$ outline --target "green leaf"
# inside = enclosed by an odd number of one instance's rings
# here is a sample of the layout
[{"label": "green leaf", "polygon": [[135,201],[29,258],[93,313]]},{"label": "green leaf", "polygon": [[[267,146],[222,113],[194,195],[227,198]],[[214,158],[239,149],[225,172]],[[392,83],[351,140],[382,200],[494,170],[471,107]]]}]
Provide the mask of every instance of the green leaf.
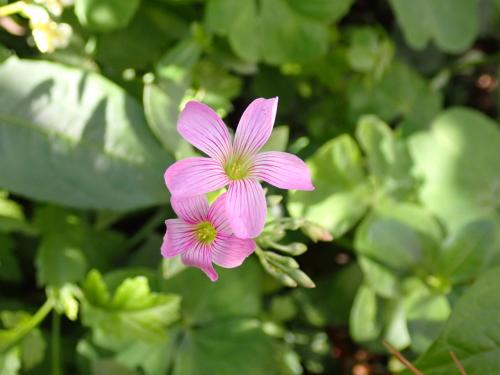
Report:
[{"label": "green leaf", "polygon": [[162,144],[165,149],[173,156],[179,157],[184,152],[190,148],[187,142],[181,137],[176,128],[177,119],[180,112],[180,105],[188,87],[186,83],[180,83],[160,81],[162,82],[147,84],[144,87],[143,98],[145,114],[150,128]]},{"label": "green leaf", "polygon": [[178,296],[151,292],[146,278],[141,276],[127,279],[119,285],[112,298],[107,287],[98,271],[94,270],[89,273],[83,286],[84,300],[82,308],[82,318],[83,324],[92,328],[94,340],[101,346],[112,349],[123,348],[123,346],[137,341],[160,342],[166,338],[166,327],[176,321],[179,317],[180,298]]},{"label": "green leaf", "polygon": [[376,117],[372,116],[364,116],[359,120],[356,130],[356,136],[367,156],[369,169],[372,175],[384,193],[388,195],[392,195],[401,198],[407,196],[411,193],[415,185],[410,173],[412,163],[405,143],[392,132],[388,125]]},{"label": "green leaf", "polygon": [[311,192],[293,191],[289,193],[288,210],[293,217],[304,218],[321,225],[330,231],[334,237],[341,236],[355,225],[365,213],[368,207],[369,190],[364,171],[360,151],[354,140],[349,135],[343,135],[326,143],[310,158],[306,161],[311,171],[315,190]]},{"label": "green leaf", "polygon": [[444,323],[448,318],[451,310],[450,305],[446,296],[437,292],[432,290],[418,278],[414,277],[405,280],[402,287],[403,301],[408,321],[408,326],[411,336],[411,349],[417,353],[421,353],[428,349],[428,348],[437,337]]},{"label": "green leaf", "polygon": [[13,58],[0,66],[0,131],[4,142],[0,152],[0,185],[13,192],[33,198],[70,206],[86,208],[104,208],[116,210],[128,210],[165,202],[168,196],[161,180],[164,169],[172,162],[171,158],[161,150],[147,129],[141,107],[120,88],[97,74],[82,71],[43,61],[26,61]]},{"label": "green leaf", "polygon": [[[20,356],[24,369],[28,370],[42,362],[45,356],[46,343],[41,332],[38,328],[33,328],[20,340],[18,348]],[[28,313],[21,311],[12,312],[8,311],[5,311],[0,314],[0,319],[5,327],[8,329],[13,329],[24,324],[27,324],[31,317]]]},{"label": "green leaf", "polygon": [[388,307],[386,314],[386,325],[384,328],[384,339],[395,348],[399,350],[403,349],[409,346],[411,342],[410,334],[408,330],[407,319],[403,303],[398,300],[392,300]]},{"label": "green leaf", "polygon": [[469,47],[476,37],[479,30],[478,23],[479,17],[477,0],[421,0],[417,1],[395,0],[389,0],[394,11],[399,24],[402,28],[405,38],[411,47],[419,50],[424,48],[430,41],[434,41],[442,50],[452,53],[458,53],[463,51]]},{"label": "green leaf", "polygon": [[500,366],[500,316],[498,312],[500,308],[500,268],[496,268],[483,275],[472,287],[468,289],[455,306],[449,319],[439,337],[424,355],[414,363],[417,368],[427,375],[448,375],[458,371],[450,355],[450,351],[454,352],[468,374],[494,374]]},{"label": "green leaf", "polygon": [[423,253],[422,243],[417,233],[413,231],[410,227],[399,221],[371,216],[362,223],[356,233],[355,246],[357,252],[381,264],[398,273],[407,272],[417,265],[421,261]]},{"label": "green leaf", "polygon": [[362,342],[374,340],[379,334],[381,330],[381,327],[377,320],[377,298],[375,292],[369,287],[363,284],[358,290],[352,307],[349,321],[350,327],[350,333],[353,339],[359,342]]},{"label": "green leaf", "polygon": [[347,58],[350,66],[353,70],[364,73],[370,73],[378,80],[389,66],[392,60],[394,53],[394,45],[387,39],[380,36],[376,29],[369,27],[355,27],[350,34],[350,44],[347,53]]},{"label": "green leaf", "polygon": [[474,219],[488,217],[498,217],[500,177],[497,165],[500,158],[500,132],[496,123],[479,112],[464,108],[455,108],[447,110],[434,120],[431,130],[413,135],[410,139],[410,151],[417,168],[416,174],[424,179],[423,184],[420,190],[420,198],[426,207],[437,215],[447,226],[450,231],[458,230],[461,226]]},{"label": "green leaf", "polygon": [[173,375],[212,374],[233,374],[236,368],[241,375],[267,374],[279,374],[277,362],[277,352],[273,340],[262,332],[259,321],[240,319],[231,319],[220,321],[205,327],[187,331],[178,349],[173,371]]},{"label": "green leaf", "polygon": [[75,13],[81,24],[91,31],[103,32],[107,32],[126,27],[135,14],[140,4],[140,0],[128,0],[124,2],[120,0],[75,0]]},{"label": "green leaf", "polygon": [[17,231],[26,233],[30,233],[31,229],[30,225],[26,222],[22,206],[14,201],[9,199],[7,193],[0,191],[0,232],[7,233]]},{"label": "green leaf", "polygon": [[398,273],[377,261],[360,254],[357,260],[365,278],[365,283],[371,286],[374,291],[379,295],[383,297],[389,298],[397,296],[399,289],[399,277]]},{"label": "green leaf", "polygon": [[[242,0],[236,5],[234,1],[228,0],[209,0],[207,6],[205,16],[205,20],[208,29],[221,35],[227,35],[231,46],[237,56],[248,61],[256,62],[262,60],[270,64],[278,64],[286,62],[301,62],[314,59],[326,53],[328,42],[328,24],[337,17],[341,17],[348,9],[351,1],[330,2],[322,0],[314,0],[305,5],[298,1],[292,0],[262,0],[257,8],[256,0]],[[276,21],[276,14],[280,14],[280,19]]]},{"label": "green leaf", "polygon": [[262,148],[259,152],[274,151],[285,151],[287,147],[289,138],[289,126],[278,126],[274,128],[270,137],[266,144]]},{"label": "green leaf", "polygon": [[[2,45],[0,43],[0,63],[2,63],[6,60],[12,55],[11,51]],[[0,3],[1,5],[1,1]]]},{"label": "green leaf", "polygon": [[449,279],[451,283],[464,283],[480,275],[492,262],[496,250],[495,223],[491,221],[482,220],[469,223],[453,234],[445,241],[442,250],[440,267],[440,273],[445,277]]},{"label": "green leaf", "polygon": [[0,354],[0,373],[3,375],[17,375],[21,369],[21,361],[18,347],[14,347],[6,353]]},{"label": "green leaf", "polygon": [[189,268],[164,282],[164,290],[169,293],[174,293],[182,295],[183,299],[182,303],[183,317],[186,321],[192,324],[202,324],[229,317],[255,317],[261,309],[260,292],[259,287],[261,280],[261,271],[253,259],[247,259],[242,267],[227,270],[223,269],[218,270],[220,279],[215,283],[209,282],[206,276],[198,269]]},{"label": "green leaf", "polygon": [[408,66],[395,61],[377,82],[359,82],[352,79],[348,89],[351,121],[355,122],[362,116],[366,114],[373,114],[388,122],[395,121],[399,116],[404,116],[407,126],[410,130],[426,128],[442,107],[442,98],[440,93],[432,91],[427,82]]}]

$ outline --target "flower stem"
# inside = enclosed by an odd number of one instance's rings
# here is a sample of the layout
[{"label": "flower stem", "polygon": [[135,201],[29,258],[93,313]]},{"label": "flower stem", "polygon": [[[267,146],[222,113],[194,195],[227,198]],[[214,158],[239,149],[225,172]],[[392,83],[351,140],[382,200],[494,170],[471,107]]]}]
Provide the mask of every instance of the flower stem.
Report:
[{"label": "flower stem", "polygon": [[23,1],[18,1],[13,3],[5,5],[0,7],[0,17],[12,15],[18,13],[22,11],[26,8],[26,3]]},{"label": "flower stem", "polygon": [[4,331],[0,331],[0,353],[5,352],[14,346],[26,335],[40,324],[50,312],[54,306],[54,302],[52,298],[49,298],[32,317],[25,322],[17,326],[10,330]]},{"label": "flower stem", "polygon": [[61,316],[55,309],[52,313],[52,330],[51,345],[52,349],[51,351],[52,357],[51,359],[52,375],[61,375],[60,348],[60,333]]}]

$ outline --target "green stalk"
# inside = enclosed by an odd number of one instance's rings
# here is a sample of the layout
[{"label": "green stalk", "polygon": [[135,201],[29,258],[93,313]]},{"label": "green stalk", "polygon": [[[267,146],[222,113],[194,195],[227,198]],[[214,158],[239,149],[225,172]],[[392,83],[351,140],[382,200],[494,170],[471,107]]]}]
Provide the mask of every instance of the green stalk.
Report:
[{"label": "green stalk", "polygon": [[7,16],[22,12],[26,7],[26,3],[23,1],[18,1],[13,3],[5,5],[0,7],[0,17]]},{"label": "green stalk", "polygon": [[60,327],[61,321],[61,316],[55,309],[52,313],[52,330],[51,345],[52,351],[51,349],[52,354],[51,359],[52,375],[61,375],[60,342],[61,331]]},{"label": "green stalk", "polygon": [[9,350],[25,337],[29,332],[35,328],[41,323],[54,307],[54,303],[53,299],[49,298],[32,317],[23,323],[17,326],[10,330],[0,331],[0,353],[3,353]]}]

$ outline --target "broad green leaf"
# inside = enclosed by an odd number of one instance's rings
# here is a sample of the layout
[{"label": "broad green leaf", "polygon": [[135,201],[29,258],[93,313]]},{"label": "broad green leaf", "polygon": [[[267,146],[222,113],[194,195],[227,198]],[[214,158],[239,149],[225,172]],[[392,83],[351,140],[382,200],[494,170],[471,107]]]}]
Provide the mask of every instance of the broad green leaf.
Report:
[{"label": "broad green leaf", "polygon": [[417,233],[413,231],[410,227],[399,221],[371,216],[362,223],[356,233],[355,246],[357,252],[381,264],[398,273],[403,273],[409,271],[418,264],[422,259],[423,252],[422,243]]},{"label": "broad green leaf", "polygon": [[411,341],[410,334],[408,330],[407,319],[403,303],[398,300],[392,300],[387,308],[386,315],[386,325],[384,328],[384,339],[395,348],[399,350],[403,349],[409,346]]},{"label": "broad green leaf", "polygon": [[358,290],[352,307],[349,321],[350,327],[350,334],[353,339],[359,342],[362,342],[374,340],[379,334],[381,330],[381,327],[377,317],[377,297],[374,291],[369,286],[362,285]]},{"label": "broad green leaf", "polygon": [[353,70],[364,73],[371,73],[378,80],[389,66],[392,60],[394,53],[394,45],[387,39],[380,36],[376,29],[368,27],[357,27],[351,31],[350,35],[349,46],[347,53],[347,58],[350,66]]},{"label": "broad green leaf", "polygon": [[147,129],[141,107],[120,88],[97,74],[82,71],[47,62],[12,59],[0,66],[0,130],[3,142],[0,148],[0,185],[13,192],[33,198],[70,206],[86,208],[105,208],[115,210],[128,210],[165,202],[168,196],[161,180],[164,169],[172,162],[171,158],[161,150]]},{"label": "broad green leaf", "polygon": [[139,6],[141,0],[129,0],[125,1],[119,0],[75,0],[75,13],[81,24],[91,31],[103,32],[107,32],[126,27],[133,17]]},{"label": "broad green leaf", "polygon": [[395,271],[383,264],[366,256],[360,254],[357,260],[365,278],[365,283],[371,287],[377,294],[385,298],[389,298],[397,296],[399,289],[399,278],[398,272]]},{"label": "broad green leaf", "polygon": [[82,318],[83,324],[92,328],[94,341],[104,347],[112,349],[123,348],[123,346],[137,341],[154,342],[162,342],[166,337],[166,327],[176,321],[179,317],[180,298],[176,295],[155,293],[151,292],[146,278],[141,276],[127,279],[118,287],[112,296],[98,271],[94,270],[89,273],[83,286],[83,290],[85,298],[82,307]]},{"label": "broad green leaf", "polygon": [[185,83],[178,84],[172,81],[162,81],[158,83],[151,83],[144,86],[143,98],[145,114],[150,128],[166,150],[173,156],[178,156],[185,150],[189,149],[189,145],[181,137],[176,128],[177,119],[180,112],[181,101],[186,93],[187,87]]},{"label": "broad green leaf", "polygon": [[445,241],[443,245],[439,270],[441,275],[449,279],[451,283],[461,283],[466,282],[480,275],[491,263],[495,254],[497,240],[495,237],[495,223],[491,221],[482,220],[469,223],[453,234]]},{"label": "broad green leaf", "polygon": [[402,287],[403,301],[408,321],[408,326],[411,336],[411,349],[417,353],[421,353],[425,351],[437,337],[446,320],[449,316],[451,309],[447,297],[432,290],[419,279],[414,276],[404,281]]},{"label": "broad green leaf", "polygon": [[423,49],[430,41],[434,41],[440,48],[447,52],[454,53],[462,52],[470,46],[476,37],[479,30],[478,23],[479,18],[478,11],[478,0],[421,0],[417,1],[395,0],[389,0],[394,11],[399,24],[402,28],[406,40],[414,49]]},{"label": "broad green leaf", "polygon": [[415,128],[426,128],[441,108],[442,104],[441,93],[432,91],[427,82],[408,66],[395,61],[384,74],[378,82],[359,82],[353,79],[348,88],[349,103],[351,120],[355,122],[362,116],[366,114],[373,114],[379,116],[382,120],[390,122],[403,115],[409,129]]},{"label": "broad green leaf", "polygon": [[324,21],[333,22],[338,20],[346,14],[351,6],[354,2],[354,0],[338,0],[334,1],[326,0],[311,0],[307,1],[297,0],[288,0],[289,5],[294,8],[302,14]]},{"label": "broad green leaf", "polygon": [[48,206],[38,208],[35,212],[35,226],[40,231],[41,239],[36,259],[37,271],[37,278],[40,285],[48,285],[61,288],[64,284],[83,280],[88,266],[97,267],[107,270],[121,252],[124,241],[123,236],[111,231],[98,231],[92,227],[81,217],[69,211],[55,207]]},{"label": "broad green leaf", "polygon": [[178,348],[173,369],[173,375],[211,374],[224,375],[234,374],[235,368],[240,375],[268,374],[280,374],[276,346],[272,339],[264,334],[258,321],[241,319],[224,319],[205,327],[195,328],[188,330]]},{"label": "broad green leaf", "polygon": [[324,227],[330,231],[334,237],[341,236],[355,225],[365,213],[368,207],[369,191],[362,163],[361,155],[358,147],[354,140],[348,135],[343,135],[326,143],[310,158],[306,161],[311,171],[315,191],[309,192],[293,191],[289,193],[288,209],[292,216],[298,218],[303,217]]},{"label": "broad green leaf", "polygon": [[496,268],[483,275],[473,286],[466,291],[455,306],[449,319],[439,337],[424,355],[414,363],[417,368],[427,375],[445,375],[459,373],[450,355],[450,351],[453,351],[469,375],[495,374],[500,366],[500,306],[500,268]]},{"label": "broad green leaf", "polygon": [[[329,2],[321,0],[313,0],[306,4],[293,0],[262,0],[259,4],[254,0],[243,0],[237,3],[230,0],[209,0],[206,8],[205,21],[209,30],[228,37],[231,47],[239,57],[245,60],[255,62],[262,60],[270,64],[278,64],[286,62],[301,62],[314,59],[326,53],[328,41],[328,23],[334,19],[342,16],[348,9],[351,1]],[[276,14],[280,15],[279,21],[276,20]]]},{"label": "broad green leaf", "polygon": [[461,226],[474,219],[488,217],[498,217],[500,175],[498,171],[498,160],[500,160],[500,132],[496,123],[482,114],[466,108],[454,108],[448,110],[437,117],[433,123],[431,129],[414,135],[409,140],[411,154],[417,168],[416,174],[423,179],[423,184],[420,190],[420,198],[426,207],[437,215],[446,225],[450,231],[458,230]]},{"label": "broad green leaf", "polygon": [[285,151],[287,147],[289,138],[289,126],[278,126],[274,128],[270,137],[266,144],[262,148],[259,152],[274,151]]},{"label": "broad green leaf", "polygon": [[198,41],[189,36],[179,42],[162,56],[156,65],[156,73],[160,78],[179,83],[186,79],[189,74],[191,69],[198,61],[202,53],[202,49]]},{"label": "broad green leaf", "polygon": [[7,193],[0,191],[0,232],[7,233],[15,231],[30,233],[31,229],[30,225],[26,221],[22,206],[10,199],[8,197]]},{"label": "broad green leaf", "polygon": [[387,124],[376,117],[372,116],[364,116],[359,120],[356,130],[356,136],[360,144],[367,156],[369,169],[376,182],[385,194],[395,196],[400,198],[409,195],[412,191],[415,185],[410,173],[412,163],[405,143],[394,134]]},{"label": "broad green leaf", "polygon": [[261,309],[260,295],[261,271],[253,259],[247,259],[242,267],[235,269],[218,269],[219,279],[216,283],[211,283],[203,273],[197,269],[189,268],[164,282],[163,288],[166,292],[182,295],[182,302],[183,318],[191,324],[202,324],[229,317],[255,317]]},{"label": "broad green leaf", "polygon": [[124,69],[137,69],[141,71],[147,71],[151,69],[151,65],[156,63],[164,54],[173,42],[185,37],[189,32],[188,24],[184,19],[168,11],[160,4],[150,1],[142,1],[142,5],[138,8],[137,14],[126,28],[109,33],[99,35],[97,42],[96,61],[101,65],[107,68],[107,73],[121,79]]}]

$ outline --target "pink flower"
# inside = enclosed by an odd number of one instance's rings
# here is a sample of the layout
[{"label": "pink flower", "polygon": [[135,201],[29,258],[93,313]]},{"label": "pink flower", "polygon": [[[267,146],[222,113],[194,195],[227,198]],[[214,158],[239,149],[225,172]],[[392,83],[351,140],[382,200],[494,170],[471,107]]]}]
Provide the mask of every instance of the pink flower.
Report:
[{"label": "pink flower", "polygon": [[169,167],[165,173],[165,182],[172,195],[176,197],[186,197],[203,194],[228,186],[226,202],[226,212],[232,229],[235,235],[242,238],[253,238],[258,236],[264,227],[266,215],[266,204],[264,191],[260,184],[260,179],[281,189],[313,190],[309,169],[301,159],[289,153],[275,151],[257,153],[270,137],[275,119],[278,102],[278,98],[268,99],[259,98],[253,101],[247,108],[240,119],[233,142],[225,124],[213,110],[204,104],[193,101],[188,102],[180,115],[177,126],[178,131],[186,140],[210,157],[192,157],[178,161]]},{"label": "pink flower", "polygon": [[212,281],[216,281],[218,276],[211,262],[213,262],[225,268],[232,268],[240,266],[246,257],[250,255],[255,249],[255,242],[250,239],[242,239],[235,237],[232,233],[225,214],[225,208],[227,193],[223,193],[210,207],[204,195],[187,198],[172,198],[171,202],[174,210],[179,217],[178,219],[169,219],[165,222],[167,228],[161,250],[162,255],[167,258],[171,258],[180,254],[184,264],[200,268]]}]

